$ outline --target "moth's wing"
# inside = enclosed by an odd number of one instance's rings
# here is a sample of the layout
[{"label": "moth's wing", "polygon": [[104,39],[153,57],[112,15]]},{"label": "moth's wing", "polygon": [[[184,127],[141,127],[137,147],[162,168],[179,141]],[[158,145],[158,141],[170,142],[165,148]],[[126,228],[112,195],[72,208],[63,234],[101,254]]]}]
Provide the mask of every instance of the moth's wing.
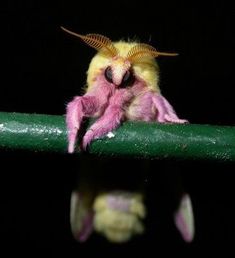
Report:
[{"label": "moth's wing", "polygon": [[72,233],[76,240],[80,242],[82,242],[86,241],[92,232],[93,230],[93,218],[94,216],[92,211],[88,206],[87,208],[85,204],[81,194],[80,195],[77,191],[73,191],[71,195],[70,210],[70,221],[71,229]]},{"label": "moth's wing", "polygon": [[177,228],[181,234],[183,239],[187,242],[191,242],[193,240],[195,231],[194,222],[194,217],[193,213],[192,204],[190,197],[188,194],[184,194],[181,199],[180,202],[179,206],[174,215],[174,218],[175,224]]}]

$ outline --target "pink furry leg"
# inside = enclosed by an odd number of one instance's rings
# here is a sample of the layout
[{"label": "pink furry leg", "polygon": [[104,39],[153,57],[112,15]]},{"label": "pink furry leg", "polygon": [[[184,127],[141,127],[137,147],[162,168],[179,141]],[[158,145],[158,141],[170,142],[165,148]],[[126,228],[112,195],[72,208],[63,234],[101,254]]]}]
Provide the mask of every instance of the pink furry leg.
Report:
[{"label": "pink furry leg", "polygon": [[123,107],[124,107],[126,102],[127,102],[132,98],[132,94],[125,90],[117,90],[115,94],[110,98],[110,103],[102,117],[92,125],[83,138],[82,144],[82,148],[85,150],[92,140],[100,137],[115,129],[119,126],[121,122],[124,117],[124,112]]},{"label": "pink furry leg", "polygon": [[96,98],[93,96],[85,96],[81,97],[76,97],[68,104],[67,109],[66,118],[66,122],[68,130],[68,140],[69,144],[68,146],[68,150],[69,154],[74,152],[74,148],[76,141],[77,135],[81,125],[82,119],[83,121],[84,116],[93,114],[97,109],[97,105],[98,105]]},{"label": "pink furry leg", "polygon": [[177,123],[185,123],[189,122],[187,120],[178,118],[173,108],[169,103],[162,95],[158,94],[154,94],[152,100],[153,98],[153,102],[158,112],[157,121],[162,123],[166,122]]},{"label": "pink furry leg", "polygon": [[87,145],[89,145],[92,140],[100,137],[117,128],[119,125],[123,117],[123,112],[121,108],[117,106],[109,106],[106,111],[104,115],[93,125],[91,127],[87,132],[83,138],[82,145],[82,149],[86,150]]},{"label": "pink furry leg", "polygon": [[174,215],[174,218],[175,224],[177,228],[181,234],[183,238],[186,242],[190,242],[193,240],[195,232],[194,223],[194,218],[193,214],[192,203],[189,195],[188,194],[184,194],[180,202],[180,204],[177,210]]},{"label": "pink furry leg", "polygon": [[93,219],[94,215],[92,209],[89,208],[85,203],[83,196],[76,191],[75,191],[71,193],[70,210],[70,224],[72,232],[76,240],[80,242],[85,242],[91,234],[93,230]]}]

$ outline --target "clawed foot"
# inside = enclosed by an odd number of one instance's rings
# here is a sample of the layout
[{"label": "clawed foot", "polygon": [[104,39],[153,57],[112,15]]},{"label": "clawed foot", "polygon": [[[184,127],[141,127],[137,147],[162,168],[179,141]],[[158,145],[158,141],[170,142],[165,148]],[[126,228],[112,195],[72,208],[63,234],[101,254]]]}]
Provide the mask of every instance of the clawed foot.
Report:
[{"label": "clawed foot", "polygon": [[92,140],[96,138],[95,135],[94,131],[90,129],[91,130],[88,130],[82,140],[80,147],[82,151],[86,151],[88,146],[89,146]]},{"label": "clawed foot", "polygon": [[157,110],[158,114],[157,117],[157,121],[161,123],[177,123],[181,124],[185,123],[189,123],[188,120],[178,118],[173,108],[167,100],[161,95],[154,95],[153,97],[153,101]]},{"label": "clawed foot", "polygon": [[158,122],[163,123],[178,123],[180,124],[189,123],[189,121],[185,119],[181,119],[176,116],[177,115],[172,114],[168,114],[166,113],[163,117],[159,118],[158,117]]},{"label": "clawed foot", "polygon": [[92,141],[101,137],[105,135],[109,132],[113,130],[113,124],[112,127],[109,123],[109,125],[100,126],[96,126],[95,124],[94,128],[91,128],[87,131],[82,140],[80,147],[82,151],[86,151],[88,146],[90,145]]},{"label": "clawed foot", "polygon": [[[90,129],[89,129],[84,136],[81,142],[80,146],[80,150],[82,151],[86,151],[88,146],[91,142],[94,139],[99,138],[97,137],[96,136],[97,133],[94,130]],[[69,153],[73,153],[75,149],[76,142],[76,138],[74,137],[69,137],[68,152]]]}]

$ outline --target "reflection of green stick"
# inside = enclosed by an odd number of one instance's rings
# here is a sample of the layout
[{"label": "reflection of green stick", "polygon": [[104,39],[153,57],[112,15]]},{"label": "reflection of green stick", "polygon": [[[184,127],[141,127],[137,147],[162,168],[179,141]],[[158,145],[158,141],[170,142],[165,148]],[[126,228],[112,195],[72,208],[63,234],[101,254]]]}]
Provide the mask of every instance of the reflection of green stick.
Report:
[{"label": "reflection of green stick", "polygon": [[[163,159],[168,158],[201,160],[235,161],[235,127],[188,124],[163,124],[139,122],[126,122],[120,128],[113,132],[112,137],[105,136],[101,139],[96,140],[91,144],[89,152],[93,154],[117,156],[124,156],[148,158],[156,158]],[[64,116],[59,116],[32,114],[8,113],[0,113],[0,147],[4,149],[25,149],[33,151],[67,152],[67,135]]]}]

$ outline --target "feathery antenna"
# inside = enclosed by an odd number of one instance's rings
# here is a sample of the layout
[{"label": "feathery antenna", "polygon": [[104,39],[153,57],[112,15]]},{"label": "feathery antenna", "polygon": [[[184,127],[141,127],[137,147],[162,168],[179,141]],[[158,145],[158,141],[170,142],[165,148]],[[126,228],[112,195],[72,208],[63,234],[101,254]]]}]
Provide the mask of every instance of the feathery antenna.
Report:
[{"label": "feathery antenna", "polygon": [[167,56],[175,56],[179,55],[177,53],[173,53],[159,52],[153,47],[151,45],[145,44],[139,44],[130,49],[130,50],[127,55],[127,59],[131,62],[136,61],[144,57],[150,57]]},{"label": "feathery antenna", "polygon": [[117,56],[118,52],[117,50],[110,39],[102,35],[98,34],[92,34],[82,35],[71,31],[61,26],[61,29],[69,34],[80,38],[88,45],[99,51],[99,50],[104,49],[106,50],[108,55],[112,57],[113,57]]}]

